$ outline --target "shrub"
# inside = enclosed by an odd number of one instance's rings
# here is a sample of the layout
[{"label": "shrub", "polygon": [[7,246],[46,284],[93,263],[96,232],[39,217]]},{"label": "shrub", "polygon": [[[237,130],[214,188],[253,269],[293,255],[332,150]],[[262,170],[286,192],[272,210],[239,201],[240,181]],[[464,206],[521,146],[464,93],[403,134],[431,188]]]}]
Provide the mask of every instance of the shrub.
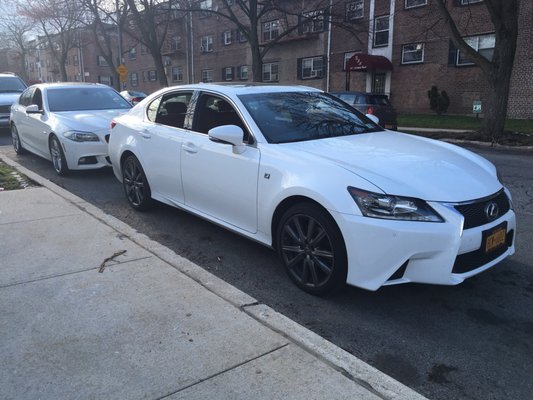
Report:
[{"label": "shrub", "polygon": [[446,113],[450,103],[450,100],[445,90],[439,93],[437,86],[432,86],[431,89],[427,92],[430,104],[430,109],[434,111],[439,115]]}]

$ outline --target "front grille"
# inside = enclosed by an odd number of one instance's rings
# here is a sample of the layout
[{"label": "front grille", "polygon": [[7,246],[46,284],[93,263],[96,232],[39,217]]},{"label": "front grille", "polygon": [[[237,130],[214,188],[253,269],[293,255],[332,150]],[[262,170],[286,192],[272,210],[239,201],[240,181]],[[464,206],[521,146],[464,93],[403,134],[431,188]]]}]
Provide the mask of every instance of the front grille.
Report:
[{"label": "front grille", "polygon": [[486,214],[485,209],[490,202],[494,202],[498,205],[499,211],[499,216],[501,216],[508,212],[510,208],[510,202],[503,189],[495,194],[486,198],[478,200],[472,203],[456,205],[455,209],[461,213],[464,217],[464,229],[474,228],[485,224],[495,219],[489,219]]},{"label": "front grille", "polygon": [[0,105],[0,113],[10,113],[11,105]]},{"label": "front grille", "polygon": [[511,230],[506,234],[506,245],[490,253],[486,253],[482,247],[475,251],[463,254],[457,256],[451,273],[465,273],[476,269],[494,260],[503,254],[512,246],[515,231]]}]

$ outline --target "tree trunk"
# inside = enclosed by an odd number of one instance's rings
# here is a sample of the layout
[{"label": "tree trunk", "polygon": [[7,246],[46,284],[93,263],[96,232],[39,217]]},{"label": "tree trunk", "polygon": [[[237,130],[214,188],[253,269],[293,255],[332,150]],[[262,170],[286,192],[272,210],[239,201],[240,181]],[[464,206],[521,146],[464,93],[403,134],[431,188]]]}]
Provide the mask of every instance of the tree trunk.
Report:
[{"label": "tree trunk", "polygon": [[61,75],[61,81],[63,82],[67,82],[68,80],[66,68],[66,57],[62,57],[62,61],[59,64],[60,71]]},{"label": "tree trunk", "polygon": [[512,67],[512,63],[501,66],[510,71],[491,74],[488,78],[490,87],[490,92],[487,100],[488,104],[484,113],[484,118],[482,124],[481,130],[486,137],[491,139],[492,143],[496,143],[498,139],[503,133],[506,119]]},{"label": "tree trunk", "polygon": [[159,51],[159,55],[153,57],[156,67],[158,78],[161,88],[169,86],[164,65],[163,65],[161,53]]},{"label": "tree trunk", "polygon": [[258,44],[251,46],[252,60],[252,65],[253,81],[256,82],[262,82],[263,80],[262,63],[262,58],[260,50]]}]

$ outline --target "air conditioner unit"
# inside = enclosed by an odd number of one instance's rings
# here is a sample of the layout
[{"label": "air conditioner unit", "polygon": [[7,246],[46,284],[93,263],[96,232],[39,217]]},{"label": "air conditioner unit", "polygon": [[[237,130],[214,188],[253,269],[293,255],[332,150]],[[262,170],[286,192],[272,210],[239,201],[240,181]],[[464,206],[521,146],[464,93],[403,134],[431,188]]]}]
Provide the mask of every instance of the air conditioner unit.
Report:
[{"label": "air conditioner unit", "polygon": [[310,77],[317,77],[318,75],[318,71],[314,70],[311,70]]},{"label": "air conditioner unit", "polygon": [[200,46],[200,52],[205,52],[205,50],[204,46]]}]

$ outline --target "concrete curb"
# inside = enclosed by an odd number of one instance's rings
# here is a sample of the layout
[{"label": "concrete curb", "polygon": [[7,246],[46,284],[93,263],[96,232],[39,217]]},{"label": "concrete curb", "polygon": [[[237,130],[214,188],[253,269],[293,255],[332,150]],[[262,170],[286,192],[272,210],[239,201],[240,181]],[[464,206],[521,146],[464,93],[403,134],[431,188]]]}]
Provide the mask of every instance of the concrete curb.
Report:
[{"label": "concrete curb", "polygon": [[423,400],[425,397],[323,338],[265,305],[260,303],[254,298],[208,272],[199,266],[178,255],[170,249],[152,240],[118,219],[105,213],[98,208],[30,170],[22,166],[8,157],[0,151],[0,159],[39,184],[73,204],[81,210],[86,212],[118,233],[127,237],[132,241],[201,285],[213,293],[241,310],[274,331],[279,333],[318,358],[324,361],[361,386],[383,399]]}]

